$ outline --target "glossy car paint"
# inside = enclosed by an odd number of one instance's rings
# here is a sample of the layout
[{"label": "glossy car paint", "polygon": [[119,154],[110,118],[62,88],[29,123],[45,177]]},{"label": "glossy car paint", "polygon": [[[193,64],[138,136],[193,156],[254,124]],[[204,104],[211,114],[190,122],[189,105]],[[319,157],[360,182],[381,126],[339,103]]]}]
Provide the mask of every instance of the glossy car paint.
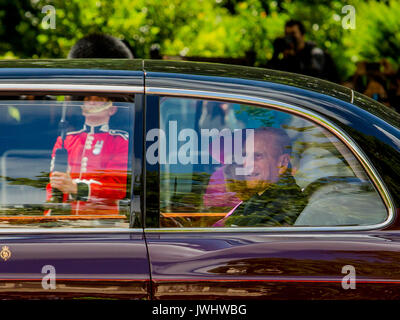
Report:
[{"label": "glossy car paint", "polygon": [[[45,231],[41,234],[0,234],[0,245],[10,245],[15,260],[0,263],[2,277],[9,279],[0,288],[1,297],[58,297],[85,296],[169,299],[202,298],[206,299],[247,298],[284,299],[399,299],[400,274],[398,217],[384,229],[368,231],[312,231],[308,232],[218,231],[205,229],[200,232],[158,230],[155,196],[160,188],[154,181],[154,171],[148,171],[143,158],[144,134],[134,144],[141,146],[135,154],[141,165],[134,168],[135,182],[135,201],[141,200],[134,224],[141,226],[146,221],[144,242],[143,231],[119,234],[109,233],[49,234]],[[157,89],[186,90],[205,93],[218,93],[222,101],[232,93],[264,98],[311,110],[325,117],[347,132],[365,153],[384,182],[396,207],[400,205],[399,115],[386,111],[383,106],[346,88],[313,78],[268,70],[220,65],[157,61],[69,61],[36,61],[0,62],[0,83],[40,83],[122,85],[140,86],[143,82],[147,95],[153,94],[153,98],[144,99],[140,129],[148,130],[157,125],[158,111]],[[40,284],[40,266],[56,263],[60,273],[60,289],[52,292],[43,290]],[[344,290],[341,284],[344,276],[341,269],[347,264],[355,267],[357,278],[356,289]],[[149,256],[149,265],[147,259],[146,244]]]},{"label": "glossy car paint", "polygon": [[[154,282],[154,296],[158,299],[183,299],[188,297],[202,299],[232,298],[245,299],[251,298],[266,299],[399,299],[400,274],[399,269],[399,232],[380,231],[374,232],[343,233],[339,232],[291,233],[246,232],[196,233],[152,233],[147,235],[152,265],[152,278]],[[352,265],[356,271],[356,289],[345,290],[342,286],[342,281],[348,273],[342,272],[343,266]]]},{"label": "glossy car paint", "polygon": [[[7,246],[11,252],[11,257],[6,261],[0,260],[0,275],[1,279],[0,292],[0,299],[21,298],[70,298],[108,298],[131,299],[147,299],[149,286],[149,272],[145,245],[142,230],[132,230],[132,232],[116,234],[74,234],[70,233],[52,234],[0,235],[0,247]],[[54,267],[55,272],[55,288],[50,288],[49,271],[48,266]]]}]

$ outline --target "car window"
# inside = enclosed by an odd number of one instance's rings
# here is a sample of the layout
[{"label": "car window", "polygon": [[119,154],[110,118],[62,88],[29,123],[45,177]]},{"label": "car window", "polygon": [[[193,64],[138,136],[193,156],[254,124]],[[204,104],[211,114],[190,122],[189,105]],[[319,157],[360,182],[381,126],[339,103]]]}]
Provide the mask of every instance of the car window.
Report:
[{"label": "car window", "polygon": [[1,97],[0,104],[0,228],[106,227],[129,227],[129,197],[131,169],[130,161],[132,152],[131,147],[134,101],[133,97],[123,96],[106,96],[97,94],[81,96],[48,95]]},{"label": "car window", "polygon": [[146,156],[150,163],[160,163],[160,227],[220,227],[276,227],[317,226],[357,226],[379,224],[387,219],[387,211],[380,196],[359,162],[343,143],[331,133],[322,127],[297,115],[262,107],[217,101],[169,97],[160,99],[160,131],[148,133],[146,138],[148,145]]}]

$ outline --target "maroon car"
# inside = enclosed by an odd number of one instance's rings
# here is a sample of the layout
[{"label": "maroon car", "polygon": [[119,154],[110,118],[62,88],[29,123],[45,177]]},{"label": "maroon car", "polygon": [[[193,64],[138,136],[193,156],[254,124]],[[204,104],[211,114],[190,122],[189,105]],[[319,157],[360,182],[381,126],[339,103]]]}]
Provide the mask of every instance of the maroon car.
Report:
[{"label": "maroon car", "polygon": [[398,218],[400,201],[400,117],[394,111],[350,89],[310,77],[263,69],[214,64],[137,60],[0,61],[0,275],[0,295],[2,299],[107,298],[156,300],[163,299],[400,299],[400,235]]}]

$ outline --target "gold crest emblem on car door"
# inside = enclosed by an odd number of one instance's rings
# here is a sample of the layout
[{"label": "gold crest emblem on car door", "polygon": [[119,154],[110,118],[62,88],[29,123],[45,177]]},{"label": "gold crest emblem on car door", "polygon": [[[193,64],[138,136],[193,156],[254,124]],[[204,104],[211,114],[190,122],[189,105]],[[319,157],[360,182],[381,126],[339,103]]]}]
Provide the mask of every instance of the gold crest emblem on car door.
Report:
[{"label": "gold crest emblem on car door", "polygon": [[11,252],[7,246],[3,246],[1,251],[0,252],[0,257],[5,261],[7,261],[11,256]]}]

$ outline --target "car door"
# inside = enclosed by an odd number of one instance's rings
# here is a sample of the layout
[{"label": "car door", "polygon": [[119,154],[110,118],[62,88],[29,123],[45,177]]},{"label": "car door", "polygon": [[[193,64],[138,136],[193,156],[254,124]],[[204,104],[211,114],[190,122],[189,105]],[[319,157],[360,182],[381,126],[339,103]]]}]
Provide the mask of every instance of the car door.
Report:
[{"label": "car door", "polygon": [[[185,82],[179,89],[157,87],[155,83],[165,85],[167,76],[149,74],[147,104],[146,161],[147,179],[146,222],[145,229],[152,274],[154,299],[185,299],[190,298],[213,299],[381,299],[397,299],[399,280],[399,234],[397,230],[382,230],[393,222],[395,212],[391,198],[376,172],[361,150],[345,132],[324,117],[312,111],[258,98],[253,100],[249,96],[208,92],[212,85],[201,82],[206,91],[191,90]],[[290,161],[285,165],[305,202],[301,205],[288,196],[293,190],[292,182],[280,185],[272,203],[262,197],[272,186],[272,179],[261,189],[260,201],[266,201],[265,210],[259,208],[252,213],[250,203],[255,200],[254,177],[262,175],[257,156],[266,159],[272,150],[259,144],[256,151],[246,142],[260,137],[259,131],[277,131],[290,140]],[[238,169],[245,169],[245,161],[250,153],[254,153],[253,172],[238,178]],[[267,135],[263,141],[267,147],[272,139]],[[240,214],[234,213],[243,203],[244,207]],[[170,79],[176,84],[178,80]]]},{"label": "car door", "polygon": [[[7,86],[8,94],[0,96],[1,164],[0,266],[0,297],[7,299],[21,298],[25,299],[98,298],[146,299],[150,297],[149,284],[150,276],[143,230],[139,221],[141,172],[140,163],[142,148],[133,142],[142,134],[143,74],[131,72],[130,79],[135,78],[139,85],[130,87],[80,84],[73,85],[45,84],[27,83],[21,92],[21,84],[11,93],[12,85]],[[57,194],[49,179],[55,171],[64,171],[78,186],[78,193],[66,191]],[[95,117],[111,110],[107,123],[88,122],[89,117]],[[57,149],[67,149],[68,158],[59,157]],[[86,184],[86,194],[81,196],[79,183]],[[85,75],[91,77],[88,70]]]}]

